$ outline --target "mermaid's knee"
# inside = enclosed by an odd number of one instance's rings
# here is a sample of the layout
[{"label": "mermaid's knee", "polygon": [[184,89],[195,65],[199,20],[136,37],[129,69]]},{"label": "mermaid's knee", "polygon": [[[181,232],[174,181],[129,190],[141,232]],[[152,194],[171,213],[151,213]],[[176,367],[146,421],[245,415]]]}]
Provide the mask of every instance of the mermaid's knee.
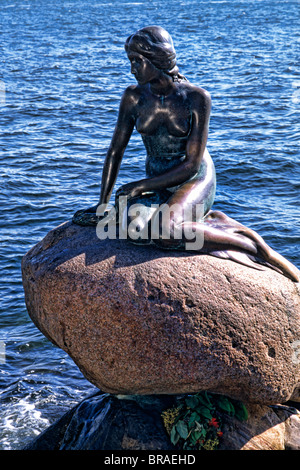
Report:
[{"label": "mermaid's knee", "polygon": [[158,246],[167,248],[168,247],[176,247],[181,244],[182,240],[182,229],[181,224],[183,221],[181,206],[174,208],[175,205],[171,206],[165,204],[156,211],[151,220],[151,240]]}]

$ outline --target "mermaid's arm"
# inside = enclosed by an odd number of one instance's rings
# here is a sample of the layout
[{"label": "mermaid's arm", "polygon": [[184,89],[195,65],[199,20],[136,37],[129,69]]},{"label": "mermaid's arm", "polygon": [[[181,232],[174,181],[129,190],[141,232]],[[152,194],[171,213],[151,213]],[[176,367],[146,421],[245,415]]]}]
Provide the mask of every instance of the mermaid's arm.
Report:
[{"label": "mermaid's arm", "polygon": [[211,98],[209,93],[202,89],[197,89],[197,91],[192,93],[191,97],[193,105],[192,112],[192,125],[191,130],[187,144],[186,153],[186,161],[193,171],[198,172],[201,164],[206,147],[209,129],[209,124],[211,108]]},{"label": "mermaid's arm", "polygon": [[128,143],[133,131],[134,125],[134,108],[136,101],[135,95],[132,87],[128,87],[124,93],[121,100],[117,122],[111,142],[110,146],[107,153],[104,164],[101,183],[100,204],[106,204],[109,202],[113,188],[117,178],[123,156]]}]

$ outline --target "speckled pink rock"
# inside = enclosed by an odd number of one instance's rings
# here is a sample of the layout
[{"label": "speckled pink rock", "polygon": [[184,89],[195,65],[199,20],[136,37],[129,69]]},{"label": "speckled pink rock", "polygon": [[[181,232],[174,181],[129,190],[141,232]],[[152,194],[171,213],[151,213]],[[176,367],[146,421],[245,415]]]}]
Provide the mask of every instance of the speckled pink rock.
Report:
[{"label": "speckled pink rock", "polygon": [[163,251],[153,247],[135,246],[124,240],[98,240],[94,227],[81,227],[68,222],[53,230],[23,257],[22,270],[26,304],[31,319],[46,337],[69,354],[86,378],[104,392],[116,394],[172,394],[191,393],[206,389],[248,402],[269,404],[282,403],[290,399],[299,400],[300,372],[300,286],[271,269],[258,271],[227,260],[218,259],[211,256]]}]

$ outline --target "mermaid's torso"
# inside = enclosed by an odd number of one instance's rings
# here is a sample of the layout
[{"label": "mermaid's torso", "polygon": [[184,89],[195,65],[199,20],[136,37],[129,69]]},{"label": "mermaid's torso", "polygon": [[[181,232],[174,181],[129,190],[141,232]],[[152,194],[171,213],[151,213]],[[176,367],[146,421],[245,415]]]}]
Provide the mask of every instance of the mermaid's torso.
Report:
[{"label": "mermaid's torso", "polygon": [[[179,84],[176,92],[162,99],[154,98],[152,94],[148,93],[146,88],[141,94],[138,103],[137,112],[135,118],[135,126],[137,130],[141,135],[147,153],[145,169],[147,177],[151,178],[160,175],[178,165],[186,159],[186,148],[192,124],[192,111],[193,103],[189,95],[189,85],[183,84]],[[214,166],[208,152],[206,151],[198,172],[194,177],[203,179],[207,171],[208,164]]]},{"label": "mermaid's torso", "polygon": [[[179,137],[170,135],[166,129],[161,125],[153,135],[142,135],[142,139],[147,153],[145,166],[146,176],[150,178],[160,175],[176,166],[185,160],[186,156],[186,148],[188,137],[188,135]],[[204,157],[197,173],[193,178],[204,179],[209,173],[213,173],[213,179],[215,172],[213,163],[207,149],[204,154]],[[172,192],[182,185],[169,188]]]},{"label": "mermaid's torso", "polygon": [[177,165],[185,159],[185,153],[187,141],[187,136],[181,137],[173,136],[168,133],[164,126],[160,126],[154,134],[150,135],[141,134],[147,154],[146,161],[146,173],[147,177],[153,177],[159,175]]}]

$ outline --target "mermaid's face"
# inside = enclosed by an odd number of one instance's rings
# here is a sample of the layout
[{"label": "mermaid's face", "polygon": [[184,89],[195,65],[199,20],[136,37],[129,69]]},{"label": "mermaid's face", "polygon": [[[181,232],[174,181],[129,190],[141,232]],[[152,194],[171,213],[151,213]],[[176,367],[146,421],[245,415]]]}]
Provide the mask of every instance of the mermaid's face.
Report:
[{"label": "mermaid's face", "polygon": [[159,77],[160,72],[148,59],[143,56],[139,54],[134,52],[128,51],[128,58],[131,64],[131,73],[133,74],[140,85],[143,85]]}]

